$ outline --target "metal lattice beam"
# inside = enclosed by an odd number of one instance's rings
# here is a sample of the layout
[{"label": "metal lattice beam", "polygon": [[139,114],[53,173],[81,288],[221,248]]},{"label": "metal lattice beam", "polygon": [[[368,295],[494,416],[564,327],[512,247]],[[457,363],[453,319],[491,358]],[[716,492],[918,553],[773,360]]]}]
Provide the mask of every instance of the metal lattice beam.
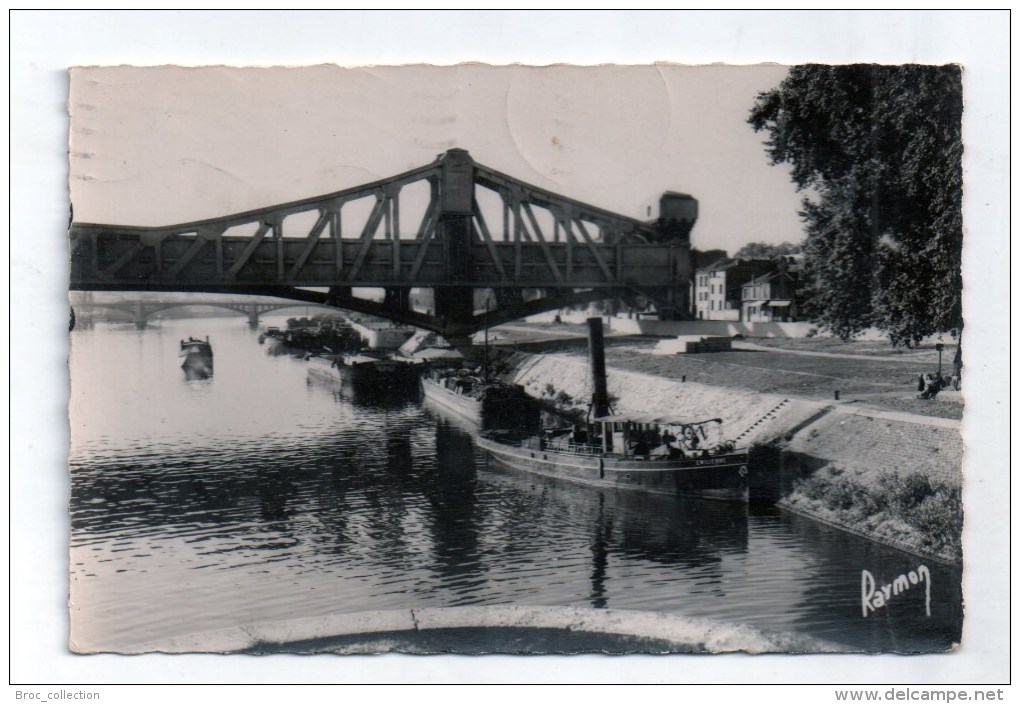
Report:
[{"label": "metal lattice beam", "polygon": [[[169,226],[149,227],[73,223],[70,230],[72,290],[98,290],[258,292],[317,303],[305,287],[380,287],[389,290],[388,301],[402,301],[411,286],[443,290],[443,310],[431,317],[350,297],[344,304],[423,327],[462,330],[478,324],[471,312],[471,288],[540,289],[549,291],[545,306],[583,291],[586,298],[612,296],[638,282],[648,291],[685,290],[689,273],[689,243],[656,241],[655,226],[547,191],[473,162],[464,150],[451,150],[431,164],[382,180],[320,196],[221,217]],[[428,183],[427,199],[415,235],[403,237],[400,230],[405,186]],[[488,191],[502,207],[502,240],[494,237],[477,192]],[[368,217],[344,216],[345,206],[365,198],[375,199]],[[316,219],[304,233],[288,220],[286,237],[283,230],[286,218],[307,213]],[[355,237],[343,237],[342,223],[358,232]],[[236,234],[241,227],[253,228],[250,234]]]}]

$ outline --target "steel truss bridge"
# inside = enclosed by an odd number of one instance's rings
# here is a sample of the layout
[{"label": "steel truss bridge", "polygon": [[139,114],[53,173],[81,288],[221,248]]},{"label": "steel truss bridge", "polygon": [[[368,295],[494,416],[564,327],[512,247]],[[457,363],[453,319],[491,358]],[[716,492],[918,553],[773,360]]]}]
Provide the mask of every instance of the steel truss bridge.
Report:
[{"label": "steel truss bridge", "polygon": [[[152,227],[72,223],[70,290],[228,293],[264,295],[376,315],[462,340],[483,327],[574,304],[614,297],[643,296],[654,302],[662,317],[682,317],[686,309],[691,271],[689,234],[696,218],[697,202],[689,196],[666,193],[660,202],[660,218],[649,223],[626,217],[533,186],[474,162],[466,150],[451,149],[427,165],[387,179],[321,196],[190,223]],[[409,302],[411,288],[432,288],[435,310],[414,311]],[[385,299],[377,301],[354,296],[353,288],[385,288]],[[473,290],[490,288],[494,301],[478,312]],[[412,231],[403,229],[413,202],[418,203]]]}]

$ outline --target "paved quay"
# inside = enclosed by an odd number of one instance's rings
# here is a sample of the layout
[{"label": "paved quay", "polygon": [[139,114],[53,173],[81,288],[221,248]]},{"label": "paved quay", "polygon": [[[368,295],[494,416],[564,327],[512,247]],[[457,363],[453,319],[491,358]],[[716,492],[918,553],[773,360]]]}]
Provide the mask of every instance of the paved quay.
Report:
[{"label": "paved quay", "polygon": [[[609,333],[606,339],[606,359],[610,368],[676,380],[807,400],[830,405],[841,412],[881,414],[885,417],[957,428],[963,414],[963,393],[945,389],[934,400],[917,399],[917,376],[937,371],[937,356],[934,349],[909,350],[899,355],[881,353],[883,345],[793,340],[736,341],[733,351],[695,354],[654,354],[658,339]],[[586,352],[586,333],[583,325],[515,324],[494,328],[489,334],[495,345],[534,354],[552,353],[570,356],[584,356]],[[953,351],[950,347],[943,355],[943,373],[948,372]],[[853,351],[837,352],[841,347]]]},{"label": "paved quay", "polygon": [[737,349],[799,355],[803,356],[876,361],[888,361],[915,364],[916,365],[930,362],[933,354],[926,351],[896,356],[888,355],[870,355],[847,353],[838,353],[810,350],[800,350],[769,346],[735,340],[732,344],[733,349]]},{"label": "paved quay", "polygon": [[[832,352],[835,341],[768,340],[768,347],[696,354],[655,354],[656,339],[620,336],[605,339],[609,392],[618,413],[686,414],[723,420],[729,437],[739,444],[778,451],[775,467],[779,506],[847,531],[923,557],[960,565],[959,493],[963,478],[962,393],[944,390],[933,400],[917,399],[917,374],[936,371],[933,364],[910,365],[881,352],[881,346],[847,344],[848,352]],[[511,330],[498,343],[514,380],[535,397],[567,399],[581,407],[590,394],[585,339],[572,330],[557,336],[527,328],[519,333]],[[890,482],[916,475],[926,477],[931,488],[927,514],[901,510],[898,505],[877,510]],[[833,507],[827,496],[840,497],[852,486],[858,498],[849,506]],[[792,349],[826,346],[825,354],[790,354],[772,349],[776,344]],[[932,514],[942,521],[936,536],[923,521]],[[808,475],[815,483],[809,486],[798,481]]]}]

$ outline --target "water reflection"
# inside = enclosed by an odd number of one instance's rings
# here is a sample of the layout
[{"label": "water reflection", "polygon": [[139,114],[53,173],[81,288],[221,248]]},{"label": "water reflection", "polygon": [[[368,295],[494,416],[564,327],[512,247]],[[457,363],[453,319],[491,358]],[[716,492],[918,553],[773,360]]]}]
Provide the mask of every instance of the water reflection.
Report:
[{"label": "water reflection", "polygon": [[444,583],[457,585],[462,596],[454,602],[458,604],[472,603],[474,594],[485,581],[484,569],[482,564],[479,525],[483,523],[476,493],[476,469],[474,445],[470,435],[438,418],[435,422],[435,475],[422,487],[431,514],[427,529],[433,542],[433,564],[431,568]]},{"label": "water reflection", "polygon": [[605,515],[605,495],[600,492],[599,497],[597,520],[595,524],[591,549],[592,555],[591,592],[589,599],[593,608],[606,608],[608,604],[606,593],[606,582],[610,551],[609,544],[612,538],[613,526],[612,519]]},{"label": "water reflection", "polygon": [[[889,649],[899,652],[921,652],[931,650],[933,642],[939,648],[948,648],[960,641],[962,634],[962,588],[959,570],[934,561],[864,541],[798,516],[783,516],[796,541],[811,548],[812,571],[804,576],[805,590],[792,606],[800,623],[811,623],[813,628],[833,640],[846,640],[847,623],[855,624],[852,644],[864,650]],[[916,586],[891,599],[887,606],[864,616],[861,604],[861,579],[863,570],[868,570],[879,584],[890,584],[899,574],[906,574],[923,563],[931,573],[930,617],[926,617],[925,588]],[[811,577],[816,574],[828,576],[824,580]],[[764,512],[762,518],[775,519]],[[840,585],[840,589],[834,590],[832,584]]]},{"label": "water reflection", "polygon": [[860,615],[860,573],[863,568],[885,581],[916,565],[917,559],[789,515],[732,504],[592,488],[525,474],[490,461],[474,447],[472,424],[421,402],[414,393],[380,395],[310,380],[303,360],[264,354],[249,329],[217,328],[217,381],[200,386],[184,382],[176,362],[177,329],[129,332],[100,327],[72,332],[72,388],[79,394],[72,410],[77,419],[71,459],[72,590],[75,638],[86,647],[105,648],[249,622],[381,609],[474,604],[564,605],[674,612],[809,634],[868,650],[941,648],[958,639],[962,617],[959,571],[932,564],[932,618],[917,608],[920,591],[907,594],[865,619]]}]

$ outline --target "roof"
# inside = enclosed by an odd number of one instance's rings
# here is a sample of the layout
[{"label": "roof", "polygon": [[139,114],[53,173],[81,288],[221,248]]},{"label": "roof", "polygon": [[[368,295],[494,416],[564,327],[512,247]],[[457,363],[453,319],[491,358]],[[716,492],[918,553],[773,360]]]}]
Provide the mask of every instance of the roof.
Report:
[{"label": "roof", "polygon": [[782,276],[784,272],[778,271],[772,271],[758,276],[748,281],[745,285],[771,282],[777,280]]},{"label": "roof", "polygon": [[699,268],[695,271],[700,272],[717,271],[731,268],[737,264],[737,260],[731,260],[724,257],[724,258],[717,260],[706,266]]},{"label": "roof", "polygon": [[695,270],[697,272],[701,272],[720,271],[742,266],[753,268],[758,267],[765,267],[774,265],[773,260],[753,257],[732,259],[725,257]]}]

